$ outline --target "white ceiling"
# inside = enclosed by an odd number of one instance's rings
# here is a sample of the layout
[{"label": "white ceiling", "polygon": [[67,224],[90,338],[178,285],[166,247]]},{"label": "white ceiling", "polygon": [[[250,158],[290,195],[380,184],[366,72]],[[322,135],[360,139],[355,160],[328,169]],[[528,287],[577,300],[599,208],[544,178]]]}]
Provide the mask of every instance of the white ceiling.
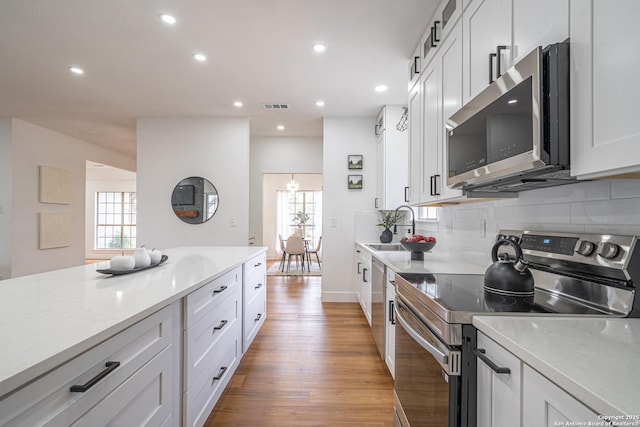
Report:
[{"label": "white ceiling", "polygon": [[[251,134],[257,136],[318,136],[322,134],[322,117],[356,117],[375,116],[382,105],[407,103],[408,61],[437,4],[435,0],[0,0],[0,116],[19,118],[135,157],[135,117],[154,116],[195,116],[250,117]],[[262,103],[289,103],[288,111],[265,111]],[[172,28],[159,20],[159,13],[172,13],[179,21]],[[73,64],[85,68],[84,76],[72,75],[67,68]],[[208,55],[207,63],[198,63],[191,57],[196,51]],[[311,49],[316,42],[327,44],[327,50],[319,55]],[[390,89],[384,93],[373,92],[377,84],[386,84]],[[327,104],[322,108],[316,107],[315,102],[321,98]],[[245,105],[239,109],[232,105],[236,99]],[[276,131],[276,124],[285,125],[285,131]]]}]

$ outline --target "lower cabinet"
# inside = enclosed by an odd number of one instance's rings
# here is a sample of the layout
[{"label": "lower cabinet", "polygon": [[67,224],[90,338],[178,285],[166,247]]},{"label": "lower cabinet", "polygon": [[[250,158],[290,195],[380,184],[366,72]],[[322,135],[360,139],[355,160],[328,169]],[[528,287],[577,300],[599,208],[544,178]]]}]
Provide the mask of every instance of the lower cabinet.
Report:
[{"label": "lower cabinet", "polygon": [[600,421],[597,414],[558,386],[482,333],[478,331],[477,342],[477,427],[490,426],[494,427],[509,426],[538,427],[547,426],[574,425],[571,423],[586,423],[590,421]]},{"label": "lower cabinet", "polygon": [[355,256],[356,267],[355,270],[355,278],[357,289],[357,297],[366,318],[371,327],[371,283],[372,261],[371,255],[367,253],[363,249],[356,247]]},{"label": "lower cabinet", "polygon": [[243,304],[244,312],[243,335],[243,352],[247,350],[253,341],[266,319],[267,308],[266,293],[266,256],[264,253],[244,263],[244,285]]},{"label": "lower cabinet", "polygon": [[173,389],[172,307],[166,307],[135,324],[4,398],[0,402],[0,426],[97,426],[101,425],[122,426],[161,426],[171,418],[174,400]]},{"label": "lower cabinet", "polygon": [[523,377],[523,426],[530,427],[569,425],[573,422],[580,422],[587,423],[592,420],[596,426],[601,421],[597,414],[533,369],[524,364]]},{"label": "lower cabinet", "polygon": [[386,299],[385,326],[385,361],[390,372],[393,378],[395,378],[395,314],[394,310],[395,300],[395,273],[387,268]]}]

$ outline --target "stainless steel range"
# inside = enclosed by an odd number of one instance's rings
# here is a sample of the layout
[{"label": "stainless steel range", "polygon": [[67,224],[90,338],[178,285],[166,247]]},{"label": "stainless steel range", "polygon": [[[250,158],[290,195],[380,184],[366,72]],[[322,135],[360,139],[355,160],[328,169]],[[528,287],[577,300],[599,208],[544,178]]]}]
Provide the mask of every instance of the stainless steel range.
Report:
[{"label": "stainless steel range", "polygon": [[[401,426],[460,426],[467,427],[476,425],[476,330],[471,324],[473,315],[480,314],[511,315],[518,314],[548,316],[601,316],[640,317],[640,298],[636,298],[636,281],[640,280],[640,251],[637,247],[637,236],[625,236],[510,230],[501,230],[496,239],[509,239],[519,244],[535,282],[533,302],[523,306],[517,296],[503,295],[497,300],[494,295],[487,296],[484,285],[484,275],[424,274],[396,274],[396,321],[400,326],[396,330],[395,408]],[[516,256],[511,246],[500,246],[497,256],[506,261]]]}]

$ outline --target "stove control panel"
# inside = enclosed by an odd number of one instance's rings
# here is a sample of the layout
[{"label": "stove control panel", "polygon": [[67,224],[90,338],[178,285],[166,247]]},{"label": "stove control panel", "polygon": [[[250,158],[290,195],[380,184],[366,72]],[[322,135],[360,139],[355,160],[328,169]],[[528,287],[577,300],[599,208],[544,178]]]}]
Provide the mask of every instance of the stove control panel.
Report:
[{"label": "stove control panel", "polygon": [[552,253],[567,255],[573,255],[576,244],[579,239],[575,237],[556,236],[546,235],[524,234],[521,239],[520,245],[522,249],[528,249],[541,252]]}]

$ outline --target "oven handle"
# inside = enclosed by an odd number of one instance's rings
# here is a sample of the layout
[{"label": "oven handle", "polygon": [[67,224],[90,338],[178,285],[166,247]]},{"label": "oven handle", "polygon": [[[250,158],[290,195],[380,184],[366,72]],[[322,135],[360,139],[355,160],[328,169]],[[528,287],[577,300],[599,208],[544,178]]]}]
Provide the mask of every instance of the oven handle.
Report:
[{"label": "oven handle", "polygon": [[407,333],[424,349],[432,355],[448,375],[459,375],[460,370],[459,366],[451,366],[451,364],[458,365],[460,357],[449,357],[460,352],[452,352],[442,344],[434,333],[429,330],[426,326],[420,328],[420,332],[416,331],[409,323],[414,323],[418,328],[421,324],[420,320],[398,299],[395,304],[396,320]]}]

